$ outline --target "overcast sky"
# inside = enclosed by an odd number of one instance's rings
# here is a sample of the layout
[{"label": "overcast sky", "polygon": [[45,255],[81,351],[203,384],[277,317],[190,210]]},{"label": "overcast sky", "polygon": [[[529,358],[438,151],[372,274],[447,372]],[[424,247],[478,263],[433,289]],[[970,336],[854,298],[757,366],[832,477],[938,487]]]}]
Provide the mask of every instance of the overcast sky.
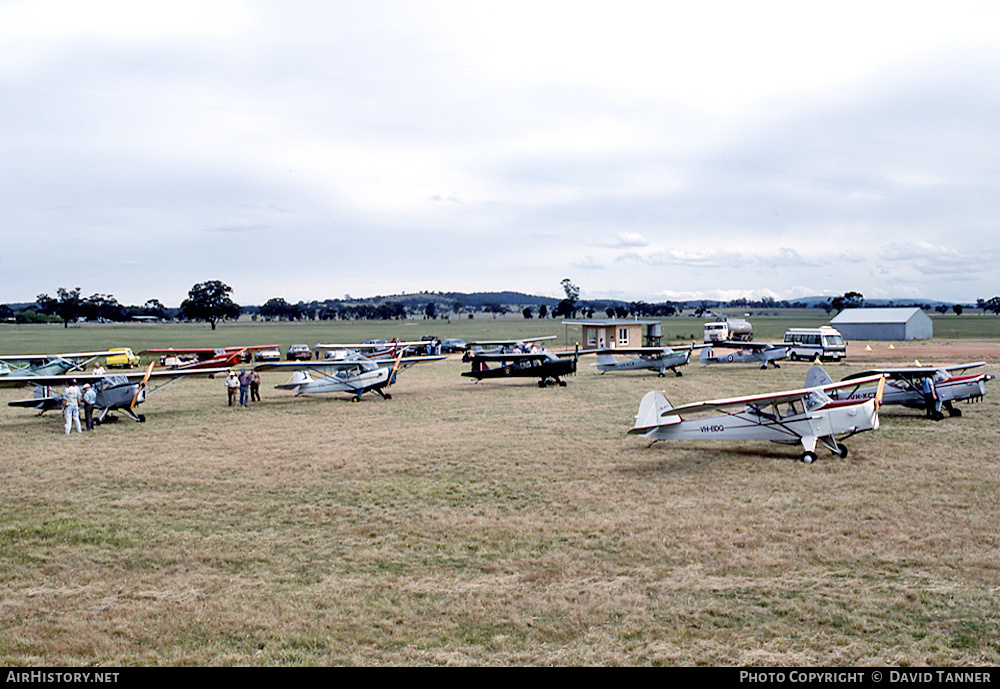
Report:
[{"label": "overcast sky", "polygon": [[993,2],[485,2],[299,2],[0,1],[0,196],[2,303],[29,301],[63,286],[137,305],[153,298],[176,307],[198,281],[223,280],[241,304],[429,291],[513,290],[561,297],[560,279],[571,278],[585,299],[793,298],[858,291],[868,298],[922,298],[963,301],[1000,294],[1000,4]]}]

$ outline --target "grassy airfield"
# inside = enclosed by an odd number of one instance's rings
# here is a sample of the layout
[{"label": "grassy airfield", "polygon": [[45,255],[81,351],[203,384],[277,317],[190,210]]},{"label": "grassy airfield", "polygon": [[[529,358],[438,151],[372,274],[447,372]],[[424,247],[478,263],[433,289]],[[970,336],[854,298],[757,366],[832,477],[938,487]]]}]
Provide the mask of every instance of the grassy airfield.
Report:
[{"label": "grassy airfield", "polygon": [[[82,436],[62,434],[61,418],[0,406],[0,663],[9,665],[562,664],[623,665],[993,665],[1000,662],[1000,481],[997,426],[1000,415],[1000,381],[993,381],[982,404],[961,405],[964,417],[931,423],[912,410],[883,407],[881,430],[849,438],[846,460],[822,452],[816,465],[802,465],[797,448],[761,443],[657,443],[625,435],[645,391],[662,388],[674,403],[800,387],[809,365],[788,363],[767,372],[750,365],[687,366],[679,379],[640,372],[597,374],[586,357],[565,388],[539,389],[532,380],[475,383],[459,375],[467,366],[455,358],[402,372],[388,402],[369,395],[356,405],[345,395],[298,397],[273,389],[286,375],[266,374],[260,403],[246,409],[226,407],[223,381],[198,378],[177,382],[148,397],[142,426],[125,420]],[[212,331],[206,326],[11,327],[0,330],[4,353],[130,347],[314,342],[431,334],[469,340],[558,333],[560,346],[572,339],[557,322],[512,319],[362,324],[232,324]],[[949,337],[997,338],[997,319],[949,319]],[[665,341],[700,339],[701,319],[665,320]],[[753,320],[760,339],[779,338],[787,321]],[[868,365],[851,359],[826,368],[836,380]],[[24,396],[26,391],[3,389],[0,404]],[[1000,374],[1000,360],[992,357],[987,371]]]}]

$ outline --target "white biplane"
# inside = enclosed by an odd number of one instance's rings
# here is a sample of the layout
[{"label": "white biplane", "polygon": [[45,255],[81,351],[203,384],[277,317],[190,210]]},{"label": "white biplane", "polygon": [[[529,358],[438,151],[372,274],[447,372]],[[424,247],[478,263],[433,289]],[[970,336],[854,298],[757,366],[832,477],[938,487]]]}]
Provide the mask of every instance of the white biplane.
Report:
[{"label": "white biplane", "polygon": [[[597,357],[597,363],[591,365],[596,367],[602,374],[608,371],[639,370],[655,370],[661,378],[665,375],[665,371],[670,370],[677,376],[683,375],[677,368],[688,364],[695,347],[704,346],[692,344],[688,349],[677,349],[670,347],[645,347],[602,349],[596,351]],[[637,355],[633,358],[620,360],[615,358],[615,354],[622,355]]]},{"label": "white biplane", "polygon": [[[275,389],[292,390],[297,395],[318,393],[349,392],[354,402],[360,401],[362,393],[371,391],[386,399],[392,398],[384,389],[394,383],[398,372],[415,364],[446,359],[445,355],[431,356],[404,356],[401,348],[393,359],[373,359],[353,352],[340,359],[310,362],[290,362],[261,364],[255,367],[256,371],[290,370],[295,372],[287,383],[276,385]],[[314,379],[309,373],[319,376]]]},{"label": "white biplane", "polygon": [[[842,380],[846,382],[880,373],[887,377],[882,403],[926,410],[926,402],[922,387],[924,378],[931,378],[935,399],[933,417],[937,421],[943,418],[942,408],[952,417],[962,416],[961,408],[954,406],[954,402],[966,400],[972,402],[982,399],[986,393],[986,383],[997,376],[989,374],[965,374],[966,370],[984,366],[985,361],[947,366],[919,366],[908,368],[886,368],[852,374]],[[833,384],[832,380],[823,368],[816,364],[807,373],[805,383],[807,387]],[[875,387],[855,389],[847,396],[837,390],[830,393],[833,399],[870,399],[878,392]]]},{"label": "white biplane", "polygon": [[717,353],[713,347],[707,347],[701,350],[700,363],[705,364],[728,363],[760,363],[762,369],[766,369],[769,363],[773,368],[780,368],[777,361],[788,357],[789,347],[781,344],[768,343],[738,342],[729,341],[714,343],[714,347],[719,347],[736,350],[725,353]]},{"label": "white biplane", "polygon": [[[880,374],[824,387],[816,387],[733,398],[711,400],[673,407],[662,393],[653,390],[643,397],[633,426],[627,433],[658,440],[765,440],[788,445],[801,444],[804,451],[800,459],[807,464],[817,459],[816,450],[817,442],[842,458],[847,456],[847,447],[838,441],[860,432],[877,429],[879,425],[878,411],[886,378]],[[833,400],[826,391],[876,383],[879,389],[874,398],[861,400]],[[703,412],[722,412],[718,415],[688,420],[682,419],[682,414],[696,414]]]}]

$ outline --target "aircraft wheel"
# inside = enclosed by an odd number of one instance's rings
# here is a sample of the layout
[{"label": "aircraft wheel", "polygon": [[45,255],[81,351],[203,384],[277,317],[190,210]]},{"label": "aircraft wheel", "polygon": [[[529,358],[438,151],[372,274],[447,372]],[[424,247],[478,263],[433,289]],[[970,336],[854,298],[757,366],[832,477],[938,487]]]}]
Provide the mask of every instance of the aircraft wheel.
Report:
[{"label": "aircraft wheel", "polygon": [[360,401],[360,398],[358,397],[353,397],[352,399],[352,403],[356,403]]},{"label": "aircraft wheel", "polygon": [[846,458],[848,454],[848,448],[843,444],[838,444],[838,449],[837,453],[840,458]]},{"label": "aircraft wheel", "polygon": [[675,371],[675,375],[676,377],[680,377],[684,375],[683,374],[681,371]]},{"label": "aircraft wheel", "polygon": [[392,398],[391,394],[387,393],[384,395],[384,399],[389,400]]},{"label": "aircraft wheel", "polygon": [[961,417],[962,415],[962,410],[956,407],[952,407],[952,408],[948,410],[950,416],[953,417]]},{"label": "aircraft wheel", "polygon": [[814,452],[808,451],[801,456],[801,461],[806,464],[811,464],[815,462],[817,458],[817,456]]},{"label": "aircraft wheel", "polygon": [[564,381],[558,381],[558,385],[561,387],[566,387],[567,383]]},{"label": "aircraft wheel", "polygon": [[137,414],[138,421],[141,423],[146,421],[146,418],[144,414]]},{"label": "aircraft wheel", "polygon": [[538,382],[538,386],[541,388],[545,388],[546,386],[546,382],[543,380],[539,380]]}]

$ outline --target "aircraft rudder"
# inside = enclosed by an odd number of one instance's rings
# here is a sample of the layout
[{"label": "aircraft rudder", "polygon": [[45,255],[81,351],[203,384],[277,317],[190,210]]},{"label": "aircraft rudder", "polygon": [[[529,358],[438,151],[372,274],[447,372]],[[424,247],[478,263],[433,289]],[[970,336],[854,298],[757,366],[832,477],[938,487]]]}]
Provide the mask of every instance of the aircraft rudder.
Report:
[{"label": "aircraft rudder", "polygon": [[642,398],[638,412],[635,417],[635,423],[629,434],[648,434],[655,433],[656,429],[664,425],[668,425],[681,422],[678,416],[663,416],[673,408],[662,392],[656,391],[650,391]]},{"label": "aircraft rudder", "polygon": [[831,384],[834,382],[827,372],[819,365],[813,365],[807,372],[805,380],[805,387],[808,388],[817,387]]}]

